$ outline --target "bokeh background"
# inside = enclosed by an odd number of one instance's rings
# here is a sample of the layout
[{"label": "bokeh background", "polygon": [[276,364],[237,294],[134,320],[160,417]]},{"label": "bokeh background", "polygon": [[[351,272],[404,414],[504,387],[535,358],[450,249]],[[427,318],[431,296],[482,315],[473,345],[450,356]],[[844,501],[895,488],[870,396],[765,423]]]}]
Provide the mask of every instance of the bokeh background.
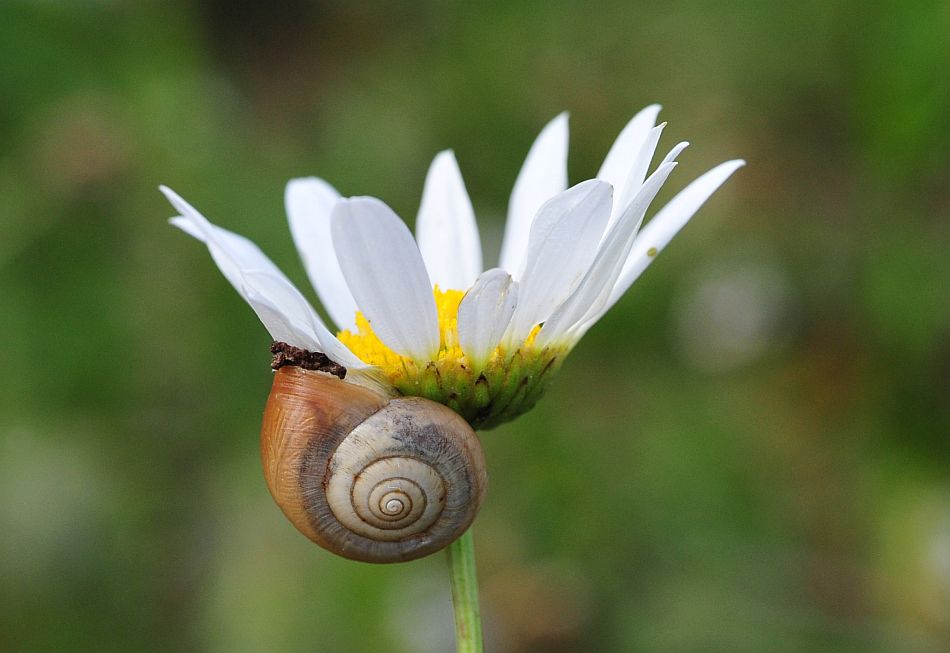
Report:
[{"label": "bokeh background", "polygon": [[747,3],[725,2],[247,2],[7,0],[0,5],[0,643],[2,651],[446,651],[453,647],[448,584],[443,556],[383,568],[336,559],[298,535],[270,501],[258,466],[257,429],[270,382],[267,334],[214,267],[203,247],[165,224],[172,213],[156,186],[170,184],[218,223],[252,238],[306,288],[286,225],[281,196],[287,178],[316,173],[348,194],[376,194],[412,222],[429,160],[439,149],[454,147],[475,204],[489,263],[497,250],[510,188],[528,147],[543,124],[564,108],[572,113],[571,181],[591,177],[624,121],[649,102],[665,104],[663,151],[684,138],[692,141],[663,198],[718,162],[741,155],[750,162],[709,203],[642,279],[576,349],[545,399],[530,415],[484,435],[492,488],[475,530],[487,637],[493,651],[798,652],[927,653],[950,650],[950,267],[950,44],[950,4],[934,1]]}]

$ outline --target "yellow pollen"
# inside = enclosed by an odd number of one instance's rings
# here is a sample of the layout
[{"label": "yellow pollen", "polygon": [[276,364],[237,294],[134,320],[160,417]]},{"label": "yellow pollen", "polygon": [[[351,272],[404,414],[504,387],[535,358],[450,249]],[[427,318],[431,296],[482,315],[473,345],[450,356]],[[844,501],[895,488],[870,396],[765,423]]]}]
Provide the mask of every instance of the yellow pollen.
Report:
[{"label": "yellow pollen", "polygon": [[[383,369],[394,380],[417,366],[424,366],[429,361],[416,361],[398,354],[385,345],[375,334],[369,321],[359,310],[356,314],[356,333],[349,330],[344,330],[338,334],[339,339],[357,356],[365,362]],[[440,290],[437,285],[433,290],[437,310],[440,334],[440,347],[435,361],[449,363],[463,363],[464,355],[459,344],[457,320],[459,305],[464,295],[462,290]]]}]

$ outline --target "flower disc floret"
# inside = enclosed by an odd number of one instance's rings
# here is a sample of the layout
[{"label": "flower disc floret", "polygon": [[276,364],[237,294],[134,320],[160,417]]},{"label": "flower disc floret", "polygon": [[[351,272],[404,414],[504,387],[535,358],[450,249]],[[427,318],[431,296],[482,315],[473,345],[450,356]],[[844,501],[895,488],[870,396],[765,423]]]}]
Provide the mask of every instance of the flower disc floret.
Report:
[{"label": "flower disc floret", "polygon": [[537,347],[533,342],[541,327],[535,327],[524,342],[514,348],[498,345],[483,364],[473,360],[460,347],[458,333],[458,311],[464,292],[456,290],[442,290],[436,287],[433,292],[439,319],[440,341],[438,354],[434,359],[418,360],[398,354],[384,344],[373,331],[369,320],[359,311],[356,315],[356,329],[341,331],[336,337],[363,361],[378,368],[392,386],[402,395],[421,396],[446,405],[456,411],[476,429],[490,429],[529,410],[541,396],[548,382],[555,374],[567,352],[566,347]]}]

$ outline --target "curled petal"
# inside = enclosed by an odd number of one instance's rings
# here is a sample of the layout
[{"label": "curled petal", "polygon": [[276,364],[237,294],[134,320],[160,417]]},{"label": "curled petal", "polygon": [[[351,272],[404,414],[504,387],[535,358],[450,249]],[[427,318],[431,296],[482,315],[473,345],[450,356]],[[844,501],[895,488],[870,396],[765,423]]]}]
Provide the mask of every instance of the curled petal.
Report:
[{"label": "curled petal", "polygon": [[590,266],[595,256],[610,214],[612,189],[608,183],[596,179],[583,182],[552,198],[540,210],[532,226],[527,257],[519,292],[519,299],[506,336],[508,344],[516,344],[525,340],[534,326],[548,318],[553,310],[573,292]]},{"label": "curled petal", "polygon": [[614,284],[619,275],[647,209],[676,165],[672,162],[661,165],[646,182],[605,236],[595,259],[585,277],[571,296],[559,306],[545,323],[537,337],[536,344],[541,347],[567,336],[570,345],[574,344],[602,314]]},{"label": "curled petal", "polygon": [[211,224],[198,211],[170,189],[163,186],[161,190],[181,215],[171,220],[172,224],[205,243],[222,273],[256,313],[273,339],[312,351],[320,351],[346,367],[363,368],[368,367],[348,350],[326,327],[306,300],[272,262],[248,239]]},{"label": "curled petal", "polygon": [[619,278],[615,284],[605,310],[611,307],[650,264],[658,253],[663,249],[715,191],[738,169],[746,163],[741,160],[733,160],[722,163],[692,182],[657,213],[637,237],[629,254]]},{"label": "curled petal", "polygon": [[459,343],[462,349],[476,367],[483,366],[500,342],[510,321],[516,305],[518,296],[518,285],[507,272],[500,268],[494,268],[481,273],[473,286],[463,297],[458,310],[458,325]]}]

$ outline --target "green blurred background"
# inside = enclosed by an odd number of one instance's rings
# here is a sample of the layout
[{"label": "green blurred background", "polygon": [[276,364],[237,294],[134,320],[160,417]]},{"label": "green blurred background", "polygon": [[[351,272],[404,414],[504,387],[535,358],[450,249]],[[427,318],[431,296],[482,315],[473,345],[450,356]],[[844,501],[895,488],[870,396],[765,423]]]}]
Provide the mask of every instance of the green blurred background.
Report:
[{"label": "green blurred background", "polygon": [[950,650],[950,323],[948,248],[950,244],[950,6],[945,2],[511,2],[309,3],[6,0],[0,7],[0,443],[0,651],[446,651],[453,645],[444,557],[384,567],[347,562],[314,547],[284,520],[267,493],[258,465],[258,426],[270,382],[267,334],[196,243],[165,224],[172,212],[156,186],[170,184],[219,224],[250,236],[308,290],[282,212],[283,183],[293,176],[320,174],[346,193],[379,195],[411,222],[431,156],[447,146],[456,150],[493,263],[512,182],[534,136],[561,109],[572,112],[571,180],[591,177],[624,121],[649,102],[662,102],[669,125],[659,149],[692,140],[663,198],[721,160],[741,156],[749,161],[574,352],[544,401],[529,415],[483,436],[492,483],[476,532],[487,640],[493,651],[775,651],[934,652]]}]

